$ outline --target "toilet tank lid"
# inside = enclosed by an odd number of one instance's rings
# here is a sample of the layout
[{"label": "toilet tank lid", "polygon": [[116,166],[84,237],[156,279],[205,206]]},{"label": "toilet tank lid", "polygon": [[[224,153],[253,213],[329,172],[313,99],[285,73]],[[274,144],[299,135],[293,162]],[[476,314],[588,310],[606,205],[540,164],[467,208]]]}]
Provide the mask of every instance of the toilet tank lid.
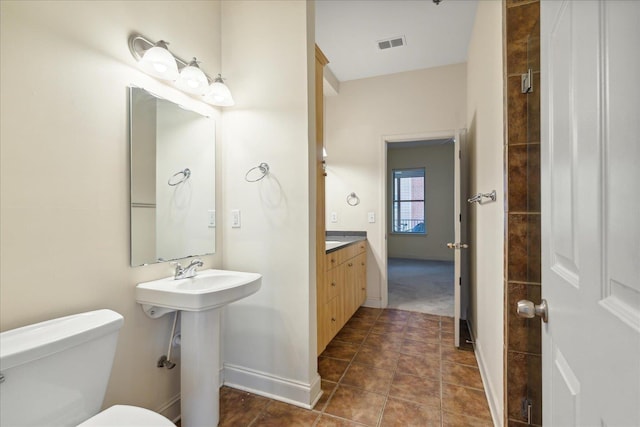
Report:
[{"label": "toilet tank lid", "polygon": [[0,333],[0,369],[7,369],[62,351],[66,349],[117,331],[122,327],[124,321],[123,317],[115,311],[102,309],[54,319],[18,328]]}]

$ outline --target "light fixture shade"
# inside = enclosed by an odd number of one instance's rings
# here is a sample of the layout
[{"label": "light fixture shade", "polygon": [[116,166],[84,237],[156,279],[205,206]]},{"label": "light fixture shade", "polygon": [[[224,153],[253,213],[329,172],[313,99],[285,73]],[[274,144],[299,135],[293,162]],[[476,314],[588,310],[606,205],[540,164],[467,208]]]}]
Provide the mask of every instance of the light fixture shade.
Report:
[{"label": "light fixture shade", "polygon": [[143,71],[157,78],[164,80],[176,80],[178,77],[178,69],[176,61],[172,54],[168,51],[166,42],[161,40],[148,50],[147,49],[139,62],[139,65]]},{"label": "light fixture shade", "polygon": [[206,76],[198,66],[196,58],[192,58],[194,59],[185,67],[181,70],[179,78],[176,82],[176,85],[182,90],[191,94],[200,95],[204,95],[207,91],[209,87],[208,84],[208,80]]},{"label": "light fixture shade", "polygon": [[210,90],[206,97],[205,96],[205,101],[214,105],[219,106],[233,106],[235,103],[230,92],[229,88],[225,85],[223,80],[219,74],[210,86]]}]

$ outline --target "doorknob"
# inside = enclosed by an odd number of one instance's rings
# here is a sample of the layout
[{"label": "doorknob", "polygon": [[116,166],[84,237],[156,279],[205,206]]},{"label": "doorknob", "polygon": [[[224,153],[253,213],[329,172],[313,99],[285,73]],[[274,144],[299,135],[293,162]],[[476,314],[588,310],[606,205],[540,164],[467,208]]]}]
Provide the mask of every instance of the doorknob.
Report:
[{"label": "doorknob", "polygon": [[541,303],[538,305],[536,305],[532,302],[528,300],[521,300],[517,302],[517,316],[524,318],[534,318],[536,315],[542,318],[543,322],[548,323],[548,308],[546,300],[542,299]]},{"label": "doorknob", "polygon": [[470,246],[468,244],[462,243],[447,243],[447,247],[451,249],[466,249]]}]

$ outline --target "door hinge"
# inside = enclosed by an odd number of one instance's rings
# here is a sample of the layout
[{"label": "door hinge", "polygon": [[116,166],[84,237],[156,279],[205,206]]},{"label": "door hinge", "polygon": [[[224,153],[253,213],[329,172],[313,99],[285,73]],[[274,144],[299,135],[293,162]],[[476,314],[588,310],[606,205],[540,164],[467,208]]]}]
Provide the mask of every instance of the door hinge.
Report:
[{"label": "door hinge", "polygon": [[532,403],[531,399],[525,397],[525,398],[522,399],[521,404],[521,413],[522,417],[526,419],[528,425],[531,425],[532,419]]},{"label": "door hinge", "polygon": [[459,217],[459,222],[462,222],[462,216],[460,212]]},{"label": "door hinge", "polygon": [[459,280],[459,286],[463,285],[462,284],[462,279],[460,275]]},{"label": "door hinge", "polygon": [[523,94],[532,93],[533,91],[532,70],[528,69],[527,73],[521,74],[521,93]]},{"label": "door hinge", "polygon": [[461,150],[459,150],[459,159],[461,159]]}]

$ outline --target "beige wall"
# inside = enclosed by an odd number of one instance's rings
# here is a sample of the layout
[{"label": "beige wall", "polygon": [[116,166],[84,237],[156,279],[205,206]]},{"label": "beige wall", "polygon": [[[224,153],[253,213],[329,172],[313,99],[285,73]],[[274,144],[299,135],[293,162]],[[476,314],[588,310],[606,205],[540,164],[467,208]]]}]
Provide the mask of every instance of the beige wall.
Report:
[{"label": "beige wall", "polygon": [[[387,200],[391,201],[393,184],[391,174],[393,169],[425,168],[425,184],[426,234],[388,234],[388,257],[432,260],[453,261],[453,251],[445,245],[449,242],[454,242],[454,146],[452,142],[447,144],[400,148],[393,148],[394,144],[389,144],[389,149],[387,153]],[[391,230],[391,202],[387,208],[387,217],[388,229]]]},{"label": "beige wall", "polygon": [[[320,392],[316,358],[315,287],[314,219],[315,211],[314,156],[314,112],[312,106],[315,99],[308,86],[314,82],[314,36],[312,3],[285,0],[265,2],[243,1],[223,2],[223,62],[237,105],[225,111],[222,124],[224,144],[222,156],[224,214],[222,223],[224,267],[231,270],[254,271],[263,274],[262,287],[256,294],[228,306],[224,320],[224,379],[226,383],[265,395],[273,395],[301,406],[310,406]],[[246,171],[265,161],[270,167],[269,176],[258,182],[245,182]],[[241,210],[241,228],[230,228],[229,212],[232,208]]]},{"label": "beige wall", "polygon": [[[0,318],[2,331],[59,316],[101,308],[114,309],[125,317],[105,404],[127,403],[159,410],[179,393],[179,369],[169,371],[155,367],[156,359],[165,352],[170,330],[170,317],[153,320],[146,317],[134,299],[135,283],[170,275],[172,266],[165,264],[134,268],[129,267],[129,160],[127,86],[133,84],[144,87],[166,98],[204,110],[219,121],[219,110],[208,107],[140,72],[128,50],[127,39],[130,32],[138,31],[155,40],[162,38],[171,42],[171,49],[182,57],[197,56],[208,74],[218,73],[220,63],[219,2],[163,1],[151,7],[148,1],[32,1],[0,2],[1,177]],[[208,267],[221,265],[221,254],[204,258]],[[177,414],[174,407],[164,412],[170,416]]]},{"label": "beige wall", "polygon": [[[357,230],[366,231],[369,244],[367,272],[367,305],[376,306],[386,303],[386,246],[385,205],[386,183],[385,179],[386,159],[385,140],[422,139],[433,137],[452,136],[455,129],[465,127],[466,63],[446,66],[340,83],[340,92],[337,96],[326,97],[325,134],[325,143],[328,154],[327,161],[326,196],[327,219],[331,211],[338,214],[338,223],[327,222],[328,230]],[[346,196],[354,191],[360,198],[360,205],[353,207],[346,204]],[[367,212],[375,212],[376,223],[368,223]]]},{"label": "beige wall", "polygon": [[472,317],[470,321],[475,335],[477,355],[494,420],[500,426],[503,421],[503,279],[504,227],[503,142],[503,104],[502,1],[480,1],[469,48],[467,83],[468,90],[467,115],[471,161],[471,193],[497,191],[497,202],[470,206],[471,230],[471,254],[472,264],[471,291]]}]

